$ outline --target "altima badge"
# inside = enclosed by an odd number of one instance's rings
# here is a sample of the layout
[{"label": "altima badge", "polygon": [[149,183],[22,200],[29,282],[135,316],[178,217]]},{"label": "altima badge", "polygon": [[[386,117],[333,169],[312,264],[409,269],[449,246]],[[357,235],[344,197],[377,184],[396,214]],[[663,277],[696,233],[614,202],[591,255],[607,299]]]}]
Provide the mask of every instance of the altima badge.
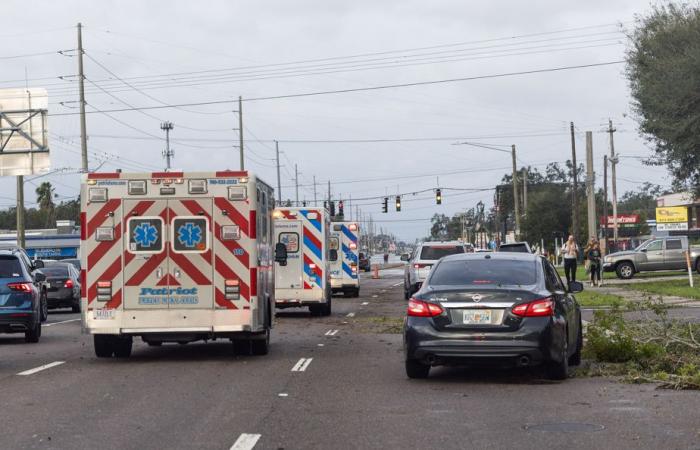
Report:
[{"label": "altima badge", "polygon": [[472,300],[477,303],[483,298],[482,295],[478,294],[476,294],[472,296]]}]

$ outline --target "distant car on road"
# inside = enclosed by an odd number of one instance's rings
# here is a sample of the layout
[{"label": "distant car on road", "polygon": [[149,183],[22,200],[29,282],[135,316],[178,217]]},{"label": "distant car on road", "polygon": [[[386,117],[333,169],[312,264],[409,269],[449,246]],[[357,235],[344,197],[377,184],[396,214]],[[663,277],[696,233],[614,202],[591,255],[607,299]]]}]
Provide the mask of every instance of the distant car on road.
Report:
[{"label": "distant car on road", "polygon": [[0,333],[24,333],[26,342],[34,343],[38,342],[41,335],[41,322],[46,320],[47,314],[46,291],[43,284],[45,279],[44,274],[36,270],[19,250],[15,249],[0,250]]},{"label": "distant car on road", "polygon": [[80,312],[80,275],[73,265],[69,263],[55,263],[40,269],[47,279],[49,285],[47,295],[48,307],[51,309],[63,307],[70,307],[74,313]]},{"label": "distant car on road", "polygon": [[630,279],[637,273],[645,271],[674,270],[681,270],[687,268],[686,251],[690,250],[691,267],[700,273],[700,246],[689,246],[687,236],[669,236],[649,239],[633,250],[612,253],[604,257],[602,269],[606,272],[616,272],[618,278],[625,279]]},{"label": "distant car on road", "polygon": [[433,265],[442,257],[456,254],[467,253],[469,250],[466,244],[456,241],[430,241],[421,243],[414,251],[412,256],[402,255],[401,259],[408,262],[405,268],[404,279],[404,296],[406,300],[415,292],[420,288],[422,283],[428,275]]},{"label": "distant car on road", "polygon": [[512,252],[529,253],[533,253],[530,246],[527,242],[515,242],[511,243],[505,243],[500,245],[498,251],[501,252]]},{"label": "distant car on road", "polygon": [[[568,377],[569,366],[580,364],[582,344],[582,324],[580,308],[573,295],[568,292],[552,264],[542,257],[531,254],[508,253],[476,254],[447,256],[438,262],[421,288],[409,301],[404,328],[405,371],[409,378],[426,378],[432,366],[496,363],[520,367],[545,364],[551,378],[564,379]],[[583,288],[582,283],[572,282],[570,286],[572,292],[580,292]]]},{"label": "distant car on road", "polygon": [[80,259],[76,258],[67,258],[69,259],[65,259],[57,261],[59,263],[68,263],[74,266],[76,270],[80,271],[81,270],[81,266]]}]

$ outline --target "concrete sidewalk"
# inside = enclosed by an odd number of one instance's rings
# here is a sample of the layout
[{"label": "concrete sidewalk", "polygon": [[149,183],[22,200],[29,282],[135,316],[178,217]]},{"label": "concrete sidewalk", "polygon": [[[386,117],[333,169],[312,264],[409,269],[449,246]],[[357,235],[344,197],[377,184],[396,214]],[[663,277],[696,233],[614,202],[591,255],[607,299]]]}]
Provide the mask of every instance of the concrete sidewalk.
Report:
[{"label": "concrete sidewalk", "polygon": [[[675,296],[663,296],[659,294],[655,294],[626,288],[607,285],[607,283],[600,287],[593,287],[589,286],[588,282],[584,282],[584,286],[587,291],[594,292],[598,292],[605,294],[616,295],[624,298],[625,300],[633,302],[641,302],[650,299],[656,299],[661,298],[664,304],[672,306],[700,307],[700,300],[693,299]],[[658,278],[654,281],[660,281]]]}]

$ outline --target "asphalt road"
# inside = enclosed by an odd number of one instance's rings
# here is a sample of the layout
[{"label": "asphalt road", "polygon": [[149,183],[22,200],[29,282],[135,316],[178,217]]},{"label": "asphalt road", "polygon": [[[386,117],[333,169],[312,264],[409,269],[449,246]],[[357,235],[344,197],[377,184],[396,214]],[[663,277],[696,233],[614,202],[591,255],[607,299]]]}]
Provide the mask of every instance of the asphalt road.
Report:
[{"label": "asphalt road", "polygon": [[[286,310],[278,314],[270,354],[262,357],[232,357],[230,343],[167,345],[156,349],[136,341],[132,358],[125,360],[96,360],[89,336],[81,335],[77,314],[52,312],[39,344],[25,344],[21,336],[0,335],[1,449],[153,449],[174,448],[229,449],[237,443],[239,449],[385,449],[394,448],[483,449],[560,447],[564,448],[667,449],[700,448],[700,393],[657,390],[651,385],[631,385],[604,378],[572,378],[564,382],[547,382],[537,370],[523,371],[471,370],[448,368],[433,369],[428,380],[408,380],[404,373],[398,323],[405,307],[399,270],[386,270],[381,280],[364,279],[360,299],[335,297],[332,317],[316,318],[301,310]],[[27,375],[17,374],[56,362],[61,363]]]}]

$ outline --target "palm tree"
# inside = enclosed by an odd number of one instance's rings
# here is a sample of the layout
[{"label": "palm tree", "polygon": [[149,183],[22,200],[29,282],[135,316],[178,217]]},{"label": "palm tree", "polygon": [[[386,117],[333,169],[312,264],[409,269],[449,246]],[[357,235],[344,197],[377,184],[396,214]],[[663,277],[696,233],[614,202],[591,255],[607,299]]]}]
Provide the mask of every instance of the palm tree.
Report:
[{"label": "palm tree", "polygon": [[45,216],[45,227],[47,228],[53,226],[55,211],[55,205],[53,200],[56,195],[50,182],[42,182],[36,189],[35,191],[37,195],[37,201],[40,210]]}]

